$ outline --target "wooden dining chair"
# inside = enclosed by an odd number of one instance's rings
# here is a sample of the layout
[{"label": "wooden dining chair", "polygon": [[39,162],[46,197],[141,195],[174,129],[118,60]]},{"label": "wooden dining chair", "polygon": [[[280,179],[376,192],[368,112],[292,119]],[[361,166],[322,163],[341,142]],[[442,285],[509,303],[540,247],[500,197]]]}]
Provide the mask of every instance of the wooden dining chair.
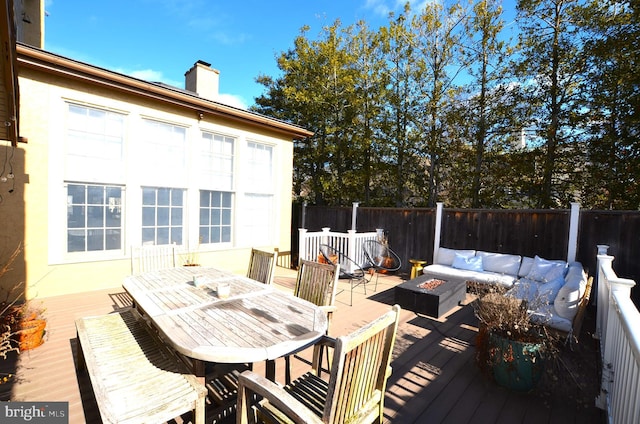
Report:
[{"label": "wooden dining chair", "polygon": [[272,284],[274,277],[274,270],[277,260],[277,252],[268,252],[252,248],[247,275],[247,277],[265,284]]},{"label": "wooden dining chair", "polygon": [[[331,322],[333,312],[338,309],[334,306],[339,274],[340,264],[325,264],[308,260],[300,259],[299,266],[294,291],[294,296],[304,299],[320,307],[327,315],[328,320],[327,335]],[[288,384],[291,380],[290,373],[290,356],[286,356],[285,359],[286,366],[285,371],[285,380]],[[321,351],[320,363],[322,363],[322,353]]]},{"label": "wooden dining chair", "polygon": [[[392,310],[349,335],[333,339],[326,335],[315,348],[327,344],[334,347],[332,367],[328,382],[318,376],[320,364],[314,354],[313,369],[284,387],[270,381],[251,371],[244,371],[239,378],[236,423],[241,424],[264,422],[325,423],[383,423],[383,404],[387,381],[391,373],[390,362],[399,320],[400,310],[399,305],[393,305]],[[258,403],[252,403],[256,395],[263,398]]]},{"label": "wooden dining chair", "polygon": [[165,245],[144,245],[131,247],[131,274],[133,275],[162,269],[173,268],[177,266],[177,253],[175,244],[169,244]]}]

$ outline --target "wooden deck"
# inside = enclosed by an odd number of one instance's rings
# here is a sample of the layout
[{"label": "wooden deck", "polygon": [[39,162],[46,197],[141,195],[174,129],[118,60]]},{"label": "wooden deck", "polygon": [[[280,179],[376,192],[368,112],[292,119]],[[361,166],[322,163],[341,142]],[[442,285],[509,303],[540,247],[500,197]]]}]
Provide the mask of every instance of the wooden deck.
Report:
[{"label": "wooden deck", "polygon": [[[553,372],[546,375],[540,388],[531,393],[513,393],[497,386],[479,371],[474,362],[474,344],[478,324],[469,305],[455,307],[448,315],[438,320],[403,310],[392,361],[393,373],[389,381],[385,402],[385,420],[390,423],[604,423],[604,415],[594,404],[599,382],[596,343],[591,337],[593,322],[592,316],[586,318],[580,345],[572,350],[567,349]],[[88,376],[76,372],[75,363],[77,343],[74,322],[77,317],[104,314],[127,306],[127,300],[120,289],[115,289],[43,299],[48,321],[47,340],[42,346],[0,362],[2,372],[14,374],[7,384],[0,384],[0,400],[27,401],[69,401],[69,423],[101,423]],[[334,315],[330,335],[336,336],[350,332],[386,311],[393,302],[393,287],[403,281],[397,276],[380,276],[376,294],[369,288],[366,297],[361,286],[356,288],[353,306],[349,306],[349,289],[337,296],[338,311]],[[295,271],[277,268],[275,282],[284,290],[293,290]],[[293,359],[294,376],[306,370],[305,361]],[[277,380],[284,381],[283,361],[279,361]],[[256,364],[256,371],[262,372],[262,364]],[[347,287],[346,282],[340,282],[341,287]],[[301,358],[310,357],[306,351]]]}]

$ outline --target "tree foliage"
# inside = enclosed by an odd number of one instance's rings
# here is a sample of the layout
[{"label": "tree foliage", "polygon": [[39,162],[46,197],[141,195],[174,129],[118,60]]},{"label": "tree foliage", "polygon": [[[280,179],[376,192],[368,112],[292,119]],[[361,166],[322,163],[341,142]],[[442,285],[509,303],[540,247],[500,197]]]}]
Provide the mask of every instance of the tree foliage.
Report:
[{"label": "tree foliage", "polygon": [[[639,76],[638,66],[639,12],[635,2],[610,0],[516,0],[516,23],[505,23],[500,0],[426,2],[418,11],[406,5],[400,14],[390,13],[387,24],[373,31],[364,20],[344,28],[339,20],[322,28],[317,37],[309,38],[310,27],[303,27],[291,49],[277,56],[280,77],[260,76],[256,80],[266,88],[251,110],[309,128],[315,135],[294,144],[294,196],[316,204],[347,205],[355,201],[372,206],[432,206],[441,201],[455,207],[549,208],[564,207],[577,200],[587,207],[639,209],[640,205]],[[513,27],[518,38],[509,38],[504,28]]]}]

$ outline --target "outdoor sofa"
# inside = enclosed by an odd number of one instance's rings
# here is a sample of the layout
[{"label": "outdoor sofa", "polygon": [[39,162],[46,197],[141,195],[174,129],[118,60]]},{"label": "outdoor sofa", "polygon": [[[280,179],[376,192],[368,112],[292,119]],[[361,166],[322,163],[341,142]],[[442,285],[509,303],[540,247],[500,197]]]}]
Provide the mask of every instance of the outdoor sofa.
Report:
[{"label": "outdoor sofa", "polygon": [[532,319],[564,333],[571,333],[579,306],[587,290],[587,276],[579,262],[568,262],[560,260],[549,260],[539,257],[524,257],[519,255],[472,250],[456,250],[440,246],[436,256],[435,263],[424,267],[423,273],[431,278],[440,279],[462,284],[469,282],[498,286],[507,289],[506,296],[527,300]]}]

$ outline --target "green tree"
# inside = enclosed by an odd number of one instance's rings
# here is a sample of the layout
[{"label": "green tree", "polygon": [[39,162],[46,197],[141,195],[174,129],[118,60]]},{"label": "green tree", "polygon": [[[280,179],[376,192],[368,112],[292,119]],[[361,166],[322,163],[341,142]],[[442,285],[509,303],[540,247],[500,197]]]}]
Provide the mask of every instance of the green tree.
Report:
[{"label": "green tree", "polygon": [[589,61],[586,88],[583,92],[585,102],[584,115],[588,129],[588,146],[587,177],[582,193],[583,202],[595,208],[614,209],[640,209],[640,203],[640,47],[640,5],[632,1],[596,1],[592,0],[581,10],[582,26],[588,33],[586,44]]},{"label": "green tree", "polygon": [[428,206],[434,206],[439,199],[442,179],[442,166],[448,151],[447,145],[451,140],[450,124],[447,119],[459,89],[453,83],[456,77],[463,68],[460,52],[460,34],[465,17],[462,8],[457,4],[448,7],[436,2],[427,4],[422,11],[413,18],[411,28],[414,34],[415,45],[411,59],[413,66],[413,77],[416,87],[417,99],[412,115],[412,129],[421,140],[419,151],[424,157],[427,168],[426,197]]},{"label": "green tree", "polygon": [[[466,23],[465,56],[471,80],[466,88],[469,96],[467,113],[471,139],[474,146],[473,174],[470,193],[471,207],[496,206],[495,202],[502,197],[496,194],[497,187],[488,186],[489,178],[482,179],[490,170],[485,162],[485,153],[488,148],[497,154],[504,153],[503,143],[510,141],[509,135],[513,130],[514,120],[509,118],[509,113],[513,113],[513,109],[506,107],[513,93],[508,89],[505,67],[505,60],[510,51],[507,44],[501,36],[504,28],[504,22],[502,18],[502,8],[498,0],[481,0],[474,4],[472,13]],[[504,187],[504,181],[500,182],[495,182]]]},{"label": "green tree", "polygon": [[526,97],[522,100],[531,106],[532,125],[536,128],[543,142],[544,156],[541,181],[537,206],[547,208],[566,206],[569,201],[574,200],[575,192],[580,183],[576,180],[579,176],[578,168],[584,160],[584,150],[579,138],[580,132],[576,125],[576,108],[584,64],[581,52],[576,23],[576,11],[580,0],[518,0],[517,5],[518,21],[520,25],[520,59],[518,65],[520,83],[526,91]]}]

